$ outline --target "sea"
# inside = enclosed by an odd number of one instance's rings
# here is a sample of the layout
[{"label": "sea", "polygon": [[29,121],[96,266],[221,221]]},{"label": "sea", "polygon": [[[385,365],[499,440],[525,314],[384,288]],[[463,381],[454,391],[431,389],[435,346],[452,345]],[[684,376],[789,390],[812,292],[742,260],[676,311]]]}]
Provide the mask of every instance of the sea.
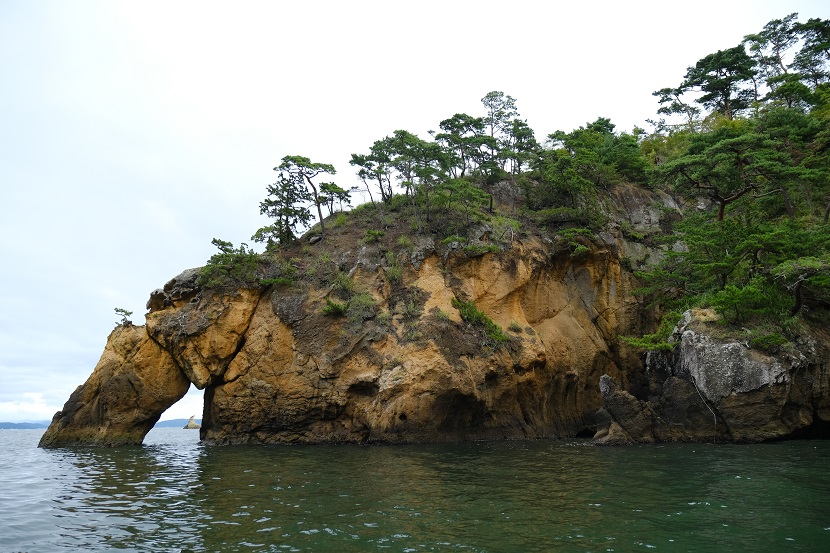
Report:
[{"label": "sea", "polygon": [[465,552],[736,552],[830,552],[830,441],[792,441],[754,445],[670,444],[599,448],[586,441],[514,441],[416,445],[209,446],[198,443],[198,431],[155,427],[141,446],[108,449],[86,448],[43,450],[36,447],[43,430],[0,430],[0,552],[129,551],[192,552],[236,551],[345,552],[381,551],[398,552],[456,551]]}]

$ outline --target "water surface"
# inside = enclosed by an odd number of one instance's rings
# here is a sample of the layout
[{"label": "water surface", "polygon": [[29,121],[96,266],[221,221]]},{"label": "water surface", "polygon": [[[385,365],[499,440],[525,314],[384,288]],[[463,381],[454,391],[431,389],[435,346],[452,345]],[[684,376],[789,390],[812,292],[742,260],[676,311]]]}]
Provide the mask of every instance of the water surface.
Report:
[{"label": "water surface", "polygon": [[40,450],[35,447],[43,430],[0,430],[0,551],[396,551],[400,552],[445,551],[495,552],[512,551],[826,551],[830,546],[830,441],[802,441],[746,446],[673,444],[616,448],[593,447],[583,442],[536,441],[404,446],[202,446],[197,432],[179,429],[153,429],[141,448]]}]

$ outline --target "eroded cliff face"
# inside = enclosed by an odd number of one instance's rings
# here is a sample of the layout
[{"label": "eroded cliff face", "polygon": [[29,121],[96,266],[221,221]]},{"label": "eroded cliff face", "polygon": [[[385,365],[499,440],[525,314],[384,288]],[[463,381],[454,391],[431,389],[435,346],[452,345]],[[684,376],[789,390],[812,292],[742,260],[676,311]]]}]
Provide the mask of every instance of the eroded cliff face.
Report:
[{"label": "eroded cliff face", "polygon": [[[654,262],[661,252],[636,236],[659,230],[676,205],[666,196],[623,185],[612,192],[608,210],[614,222],[592,239],[525,234],[503,238],[494,249],[492,227],[471,228],[466,246],[426,235],[416,236],[407,247],[327,240],[303,246],[303,276],[289,285],[200,287],[198,269],[185,271],[150,296],[145,326],[121,326],[111,333],[103,355],[88,381],[74,392],[43,437],[41,446],[138,444],[164,411],[183,396],[191,382],[205,394],[201,439],[211,443],[411,442],[486,439],[591,436],[597,428],[596,442],[609,444],[669,440],[759,441],[804,433],[830,421],[830,378],[827,367],[829,336],[820,331],[785,355],[765,356],[740,345],[714,341],[700,318],[690,317],[676,335],[679,346],[672,356],[651,355],[649,363],[618,339],[654,330],[653,315],[630,293],[638,285],[631,270]],[[509,339],[497,339],[481,325],[462,320],[457,301],[470,302],[505,331]],[[332,302],[348,307],[343,313],[330,309]]]},{"label": "eroded cliff face", "polygon": [[110,334],[104,351],[89,380],[74,391],[62,410],[55,415],[50,426],[39,441],[42,448],[68,445],[99,445],[108,446],[141,444],[144,437],[166,409],[184,396],[191,384],[169,353],[156,343],[141,326],[121,325]]},{"label": "eroded cliff face", "polygon": [[[178,332],[174,357],[198,386],[206,388],[202,438],[215,443],[326,442],[400,442],[519,437],[571,436],[591,426],[600,399],[594,382],[604,372],[628,382],[628,373],[621,368],[638,364],[637,356],[609,348],[620,331],[629,330],[634,306],[627,297],[633,282],[609,253],[599,250],[579,261],[537,243],[517,244],[507,252],[470,258],[462,254],[433,251],[406,267],[400,282],[390,282],[378,260],[385,259],[381,251],[365,246],[355,257],[358,263],[348,268],[355,290],[370,294],[376,307],[369,316],[331,316],[323,312],[332,290],[310,287],[237,292],[230,296],[208,296],[149,313],[147,329],[161,343]],[[452,299],[471,301],[503,328],[509,329],[510,342],[496,346],[482,329],[463,323]],[[209,324],[181,324],[213,313]]]},{"label": "eroded cliff face", "polygon": [[[332,288],[303,284],[252,289],[203,290],[196,284],[198,271],[185,271],[151,296],[145,327],[119,327],[110,337],[104,355],[87,383],[80,387],[56,418],[41,445],[52,446],[82,442],[107,444],[138,443],[162,412],[185,393],[190,382],[206,392],[201,438],[212,443],[328,442],[398,442],[572,436],[591,428],[601,399],[595,382],[605,373],[627,384],[642,376],[642,365],[636,353],[618,345],[617,335],[640,333],[640,308],[630,295],[635,280],[621,267],[616,243],[592,244],[590,253],[572,257],[569,247],[534,239],[515,240],[506,251],[471,257],[430,237],[405,256],[400,278],[388,278],[389,255],[372,245],[337,254],[336,264],[352,283],[351,293],[370,298],[368,309],[354,317],[325,314],[326,299],[337,299]],[[497,345],[482,328],[463,322],[452,300],[472,301],[510,336],[509,342]]]},{"label": "eroded cliff face", "polygon": [[686,313],[670,339],[678,345],[672,353],[652,352],[647,362],[650,390],[648,397],[639,399],[626,391],[608,374],[599,380],[604,404],[598,418],[599,428],[595,441],[605,444],[624,444],[638,442],[679,441],[756,442],[802,435],[824,435],[830,427],[830,336],[825,329],[813,328],[796,343],[775,354],[764,353],[734,339],[715,339],[717,315],[708,310],[694,310]]}]

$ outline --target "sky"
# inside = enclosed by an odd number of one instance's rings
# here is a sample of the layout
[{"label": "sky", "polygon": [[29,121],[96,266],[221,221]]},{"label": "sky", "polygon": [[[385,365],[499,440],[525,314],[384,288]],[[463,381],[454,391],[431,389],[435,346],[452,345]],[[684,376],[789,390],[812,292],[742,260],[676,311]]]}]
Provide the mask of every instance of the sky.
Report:
[{"label": "sky", "polygon": [[[482,96],[496,89],[515,98],[518,111],[540,139],[557,130],[569,130],[606,116],[623,132],[657,117],[654,90],[680,84],[687,67],[706,55],[739,44],[744,35],[760,31],[767,22],[798,11],[801,20],[830,17],[830,3],[822,1],[549,1],[316,1],[0,0],[0,421],[49,420],[92,371],[116,322],[115,307],[133,311],[133,322],[142,325],[150,293],[186,268],[201,266],[215,251],[212,238],[251,244],[250,235],[269,222],[258,213],[267,185],[275,180],[272,169],[287,154],[335,165],[337,185],[347,188],[358,183],[349,161],[351,153],[366,153],[373,142],[401,128],[428,139],[427,132],[457,112],[483,116]],[[161,419],[201,417],[201,393],[194,388]]]}]

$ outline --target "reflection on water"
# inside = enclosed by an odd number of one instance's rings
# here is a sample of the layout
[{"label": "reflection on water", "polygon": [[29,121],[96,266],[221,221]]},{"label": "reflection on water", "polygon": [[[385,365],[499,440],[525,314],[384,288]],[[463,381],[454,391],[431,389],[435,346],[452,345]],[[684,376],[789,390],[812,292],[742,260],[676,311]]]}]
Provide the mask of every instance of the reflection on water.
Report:
[{"label": "reflection on water", "polygon": [[44,482],[54,491],[49,511],[54,527],[50,530],[58,537],[60,548],[68,550],[103,550],[140,547],[146,550],[171,550],[171,545],[200,540],[198,529],[191,522],[197,512],[190,499],[194,489],[201,485],[198,476],[198,458],[202,454],[201,447],[194,440],[188,443],[107,449],[85,448],[39,451],[51,457],[49,466],[53,469]]},{"label": "reflection on water", "polygon": [[0,509],[5,531],[0,536],[0,550],[275,551],[631,551],[655,549],[665,551],[821,551],[830,543],[830,479],[825,472],[830,453],[829,442],[794,442],[756,446],[669,445],[625,448],[596,448],[581,443],[513,442],[410,446],[362,446],[207,447],[196,443],[197,434],[177,429],[155,429],[144,447],[113,449],[35,450],[36,434],[30,448],[15,444],[25,464],[10,458],[4,433],[0,485],[13,491]]}]

